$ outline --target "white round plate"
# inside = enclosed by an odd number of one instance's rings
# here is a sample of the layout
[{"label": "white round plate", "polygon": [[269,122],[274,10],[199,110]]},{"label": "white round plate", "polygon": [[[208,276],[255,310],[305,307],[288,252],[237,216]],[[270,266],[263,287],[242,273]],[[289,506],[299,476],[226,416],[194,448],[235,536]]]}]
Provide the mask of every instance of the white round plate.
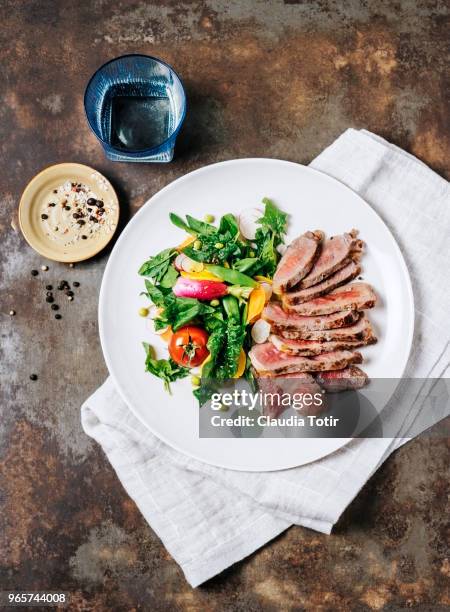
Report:
[{"label": "white round plate", "polygon": [[228,212],[239,213],[243,208],[259,206],[263,197],[270,197],[289,216],[288,242],[306,230],[323,229],[329,236],[356,228],[367,245],[363,259],[363,276],[375,289],[379,297],[379,305],[369,313],[379,340],[377,344],[363,349],[365,371],[372,378],[400,378],[404,371],[412,342],[414,311],[411,285],[405,262],[392,235],[384,223],[368,204],[346,186],[322,173],[294,163],[269,159],[241,159],[211,165],[188,174],[165,187],[143,206],[126,227],[116,244],[109,259],[102,282],[99,305],[99,323],[101,343],[108,368],[120,394],[138,419],[163,441],[180,451],[203,462],[236,470],[269,471],[294,467],[319,459],[338,449],[350,440],[341,438],[305,439],[268,438],[248,439],[220,438],[200,439],[198,435],[198,405],[193,397],[189,378],[172,383],[172,396],[165,391],[161,380],[144,371],[144,355],[142,340],[156,345],[160,340],[149,330],[148,321],[137,316],[138,310],[147,300],[139,295],[143,288],[143,278],[137,274],[140,265],[151,255],[182,242],[184,233],[169,222],[169,212],[201,218],[209,212],[217,218]]}]

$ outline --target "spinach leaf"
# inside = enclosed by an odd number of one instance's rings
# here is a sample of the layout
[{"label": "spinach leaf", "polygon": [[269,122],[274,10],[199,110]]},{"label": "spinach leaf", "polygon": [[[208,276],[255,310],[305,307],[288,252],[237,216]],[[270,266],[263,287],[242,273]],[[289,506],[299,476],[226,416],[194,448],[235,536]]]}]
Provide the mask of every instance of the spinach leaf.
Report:
[{"label": "spinach leaf", "polygon": [[262,267],[262,264],[259,258],[251,257],[253,258],[249,258],[239,259],[235,261],[232,265],[233,269],[237,270],[251,276],[255,276],[259,271]]},{"label": "spinach leaf", "polygon": [[255,240],[257,247],[257,255],[261,265],[260,269],[260,273],[267,276],[272,277],[274,273],[280,256],[275,247],[275,237],[272,231],[266,227],[262,227],[257,230]]},{"label": "spinach leaf", "polygon": [[197,235],[197,232],[187,225],[186,222],[177,215],[174,213],[169,213],[169,217],[172,223],[177,227],[184,230],[189,233],[195,236]]},{"label": "spinach leaf", "polygon": [[172,260],[176,257],[177,251],[170,248],[162,251],[142,264],[138,272],[140,275],[152,278],[157,282],[160,282],[167,272],[171,264]]},{"label": "spinach leaf", "polygon": [[175,283],[179,275],[178,271],[172,266],[170,266],[167,270],[167,271],[161,279],[160,281],[160,285],[165,288],[172,288]]},{"label": "spinach leaf", "polygon": [[144,342],[143,344],[146,354],[145,367],[146,371],[163,380],[165,388],[170,393],[170,383],[178,379],[186,377],[189,375],[189,369],[183,367],[177,364],[171,358],[155,360],[153,348],[149,344]]},{"label": "spinach leaf", "polygon": [[187,214],[186,217],[189,227],[200,235],[204,234],[209,235],[216,233],[217,229],[212,225],[205,222],[200,221]]},{"label": "spinach leaf", "polygon": [[237,221],[234,215],[229,213],[222,217],[220,221],[218,230],[219,234],[224,234],[229,233],[233,237],[237,236],[239,229]]}]

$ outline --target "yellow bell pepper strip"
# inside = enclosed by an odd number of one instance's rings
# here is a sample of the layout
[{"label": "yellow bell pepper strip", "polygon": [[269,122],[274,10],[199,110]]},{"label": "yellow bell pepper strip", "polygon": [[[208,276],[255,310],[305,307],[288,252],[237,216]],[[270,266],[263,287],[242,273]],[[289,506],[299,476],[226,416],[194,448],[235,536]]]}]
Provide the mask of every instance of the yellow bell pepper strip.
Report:
[{"label": "yellow bell pepper strip", "polygon": [[220,278],[211,273],[206,271],[196,272],[191,272],[181,271],[180,273],[182,277],[187,278],[193,280],[209,280],[218,282],[222,282]]},{"label": "yellow bell pepper strip", "polygon": [[238,367],[236,372],[233,378],[240,378],[244,373],[246,365],[246,355],[245,351],[241,348],[241,349],[238,362]]},{"label": "yellow bell pepper strip", "polygon": [[259,282],[266,282],[270,284],[274,283],[273,282],[273,280],[269,278],[264,276],[256,275],[254,278]]},{"label": "yellow bell pepper strip", "polygon": [[183,242],[176,247],[175,246],[176,250],[181,252],[182,250],[194,242],[195,242],[196,238],[196,236],[188,236]]},{"label": "yellow bell pepper strip", "polygon": [[247,323],[254,322],[260,315],[264,307],[265,303],[265,293],[263,287],[257,287],[251,292],[248,303]]},{"label": "yellow bell pepper strip", "polygon": [[173,334],[173,332],[171,326],[169,326],[167,330],[161,334],[159,334],[159,336],[164,342],[169,343],[170,340]]}]

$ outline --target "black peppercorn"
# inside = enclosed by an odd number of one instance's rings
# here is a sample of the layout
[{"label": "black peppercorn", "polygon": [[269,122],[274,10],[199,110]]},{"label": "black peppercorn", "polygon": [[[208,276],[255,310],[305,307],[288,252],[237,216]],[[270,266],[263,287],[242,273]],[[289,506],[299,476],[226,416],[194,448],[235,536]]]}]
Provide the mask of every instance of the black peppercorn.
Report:
[{"label": "black peppercorn", "polygon": [[51,309],[57,311],[55,310],[59,310],[59,306],[56,304],[52,304],[51,307]]},{"label": "black peppercorn", "polygon": [[29,378],[31,379],[29,380],[36,381],[38,378],[39,377],[35,374],[31,374]]},{"label": "black peppercorn", "polygon": [[89,206],[93,206],[97,203],[96,202],[95,198],[89,198],[87,201],[87,205]]},{"label": "black peppercorn", "polygon": [[62,315],[58,313],[56,314],[55,315],[55,319],[59,319],[58,320],[62,318]]},{"label": "black peppercorn", "polygon": [[46,301],[47,303],[51,303],[54,302],[54,298],[50,295],[46,297]]},{"label": "black peppercorn", "polygon": [[48,285],[46,285],[46,290],[51,291],[53,288],[54,287],[50,284]]},{"label": "black peppercorn", "polygon": [[48,219],[48,215],[44,213],[42,214],[41,215],[41,219],[44,220]]},{"label": "black peppercorn", "polygon": [[38,270],[33,269],[32,271],[31,269],[31,275],[33,276],[37,276],[39,274]]},{"label": "black peppercorn", "polygon": [[80,285],[81,284],[77,281],[75,281],[72,283],[74,287],[79,287]]}]

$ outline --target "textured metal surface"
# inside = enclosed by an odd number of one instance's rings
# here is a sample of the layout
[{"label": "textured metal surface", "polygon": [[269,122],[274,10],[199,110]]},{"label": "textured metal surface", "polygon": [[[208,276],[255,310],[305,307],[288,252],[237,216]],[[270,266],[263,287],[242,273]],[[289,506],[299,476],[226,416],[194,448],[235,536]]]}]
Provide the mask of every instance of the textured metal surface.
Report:
[{"label": "textured metal surface", "polygon": [[[349,508],[330,537],[295,527],[244,561],[194,592],[125,493],[99,448],[83,434],[79,421],[79,405],[107,375],[97,335],[96,310],[99,286],[107,254],[72,269],[49,262],[50,270],[32,279],[29,271],[44,263],[9,225],[23,187],[38,170],[57,161],[87,162],[106,174],[118,188],[125,220],[153,194],[175,178],[206,163],[243,156],[272,156],[307,163],[348,126],[369,128],[409,150],[447,178],[449,134],[446,111],[445,46],[449,33],[445,1],[354,2],[279,0],[186,2],[1,0],[1,64],[0,146],[2,159],[0,225],[1,374],[2,394],[0,429],[0,588],[63,589],[76,593],[72,609],[95,610],[395,610],[406,608],[441,610],[450,608],[448,444],[432,439],[413,442],[391,457]],[[84,118],[82,96],[86,80],[103,61],[129,51],[158,55],[176,67],[188,87],[189,113],[174,162],[169,165],[124,165],[106,161]],[[73,302],[62,307],[63,320],[56,322],[43,298],[43,286],[60,278],[82,283]],[[38,382],[28,380],[31,372],[39,374]],[[12,307],[18,313],[11,319],[7,313]]]}]

